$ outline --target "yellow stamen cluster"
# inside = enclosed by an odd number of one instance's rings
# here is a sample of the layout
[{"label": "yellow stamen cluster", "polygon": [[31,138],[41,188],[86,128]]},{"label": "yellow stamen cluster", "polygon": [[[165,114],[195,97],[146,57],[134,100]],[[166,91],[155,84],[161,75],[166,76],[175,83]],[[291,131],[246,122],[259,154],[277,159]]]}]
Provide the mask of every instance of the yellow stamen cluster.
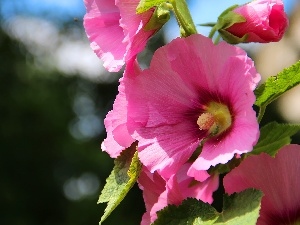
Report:
[{"label": "yellow stamen cluster", "polygon": [[223,104],[215,102],[210,102],[207,106],[206,111],[199,116],[197,122],[198,125],[200,130],[207,130],[210,135],[215,136],[220,134],[226,130],[231,126],[232,122],[232,118],[229,110],[227,106]]}]

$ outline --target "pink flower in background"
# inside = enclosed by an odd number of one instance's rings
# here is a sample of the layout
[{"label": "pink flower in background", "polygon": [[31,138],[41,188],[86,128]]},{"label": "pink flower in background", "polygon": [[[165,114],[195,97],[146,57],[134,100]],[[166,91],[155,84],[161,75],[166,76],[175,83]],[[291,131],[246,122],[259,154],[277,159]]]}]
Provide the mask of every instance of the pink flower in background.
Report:
[{"label": "pink flower in background", "polygon": [[151,10],[141,14],[136,14],[136,8],[140,0],[84,0],[86,8],[86,14],[84,18],[84,27],[87,35],[91,43],[91,47],[94,51],[104,62],[104,66],[109,72],[118,72],[124,64],[128,61],[135,58],[138,53],[143,50],[148,40],[156,31],[156,30],[147,31],[143,29],[146,24],[149,20],[153,12]]},{"label": "pink flower in background", "polygon": [[248,36],[245,42],[259,42],[264,43],[271,42],[275,42],[279,41],[282,37],[285,31],[288,26],[288,20],[287,16],[284,11],[282,0],[254,0],[254,1],[236,8],[232,11],[243,16],[246,20],[246,22],[238,23],[233,24],[233,25],[225,30],[241,39],[246,33]]},{"label": "pink flower in background", "polygon": [[214,191],[217,190],[219,184],[218,175],[211,176],[203,182],[196,181],[192,178],[186,175],[187,171],[190,166],[189,164],[184,164],[180,169],[177,174],[173,174],[169,179],[163,179],[157,172],[151,173],[144,167],[140,175],[138,182],[140,187],[143,191],[143,195],[146,207],[146,212],[143,216],[142,220],[141,225],[149,225],[157,219],[157,212],[165,207],[170,204],[176,205],[180,205],[184,199],[191,197],[211,204],[213,200],[212,196]]},{"label": "pink flower in background", "polygon": [[[210,39],[198,34],[184,38],[178,38],[156,51],[154,55],[149,69],[144,70],[131,85],[129,93],[128,110],[132,119],[139,124],[134,134],[135,139],[139,141],[138,145],[139,157],[141,161],[151,172],[158,171],[163,177],[168,178],[175,174],[182,165],[189,160],[192,155],[195,160],[188,171],[188,175],[200,181],[204,181],[207,177],[202,171],[221,163],[226,163],[236,154],[250,152],[257,141],[259,130],[255,112],[252,108],[255,98],[253,91],[260,79],[260,75],[256,72],[253,62],[242,49],[223,42],[215,46]],[[194,152],[203,140],[206,140],[199,156]]]},{"label": "pink flower in background", "polygon": [[225,176],[224,183],[225,191],[230,194],[242,191],[249,188],[253,188],[261,190],[264,195],[261,204],[260,216],[257,223],[259,225],[282,224],[289,224],[291,225],[300,223],[300,175],[299,177],[300,166],[299,162],[300,156],[300,145],[289,145],[283,147],[274,158],[264,153],[257,156],[250,156],[243,161],[240,165]]},{"label": "pink flower in background", "polygon": [[131,144],[135,141],[129,132],[128,127],[130,124],[133,128],[135,125],[128,120],[127,101],[126,91],[127,87],[127,83],[134,79],[141,71],[136,61],[132,59],[126,66],[123,77],[120,79],[120,83],[118,89],[119,92],[115,100],[113,106],[113,110],[109,111],[104,121],[104,123],[107,133],[107,138],[102,142],[101,147],[102,150],[107,152],[112,158],[118,157],[123,150],[131,146]]}]

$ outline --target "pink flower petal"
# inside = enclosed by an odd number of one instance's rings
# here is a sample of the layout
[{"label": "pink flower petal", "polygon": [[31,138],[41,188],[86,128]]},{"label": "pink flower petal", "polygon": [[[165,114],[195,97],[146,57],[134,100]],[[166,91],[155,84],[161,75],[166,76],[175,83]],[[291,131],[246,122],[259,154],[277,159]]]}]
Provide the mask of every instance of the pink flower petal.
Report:
[{"label": "pink flower petal", "polygon": [[144,49],[148,39],[157,31],[155,30],[147,31],[143,29],[146,24],[149,20],[153,12],[151,10],[141,14],[136,14],[136,8],[140,0],[116,0],[116,5],[114,0],[84,0],[86,8],[86,14],[84,18],[84,26],[88,37],[91,43],[91,47],[100,59],[101,58],[104,62],[104,66],[109,72],[118,72],[124,64],[128,61],[136,58],[136,55]]},{"label": "pink flower petal", "polygon": [[259,133],[259,129],[258,124],[256,121],[256,116],[253,110],[244,111],[244,116],[249,119],[241,118],[236,118],[234,122],[233,126],[230,132],[220,140],[216,139],[212,139],[207,141],[203,147],[201,154],[193,164],[192,167],[196,170],[207,170],[211,166],[215,166],[218,164],[224,164],[228,162],[236,154],[241,154],[249,152],[252,150],[258,139]]},{"label": "pink flower petal", "polygon": [[91,43],[92,48],[95,52],[104,62],[104,67],[108,69],[110,72],[114,72],[119,71],[124,64],[124,55],[126,51],[126,43],[123,42],[124,36],[123,29],[119,25],[120,15],[118,7],[115,6],[114,1],[110,0],[84,0],[87,12],[84,18],[84,26],[88,37]]},{"label": "pink flower petal", "polygon": [[184,164],[180,169],[177,174],[172,175],[169,179],[165,180],[156,173],[151,173],[144,167],[138,181],[139,182],[139,186],[143,191],[143,195],[146,207],[146,212],[143,216],[141,224],[146,225],[150,224],[157,219],[157,212],[165,207],[170,204],[173,205],[180,205],[183,200],[189,197],[204,201],[205,202],[212,203],[213,199],[212,196],[213,192],[217,189],[219,184],[219,180],[218,176],[214,176],[209,178],[204,182],[195,182],[193,178],[186,176],[187,170],[190,166],[190,164]]},{"label": "pink flower petal", "polygon": [[141,14],[136,14],[136,10],[138,3],[139,5],[140,0],[116,0],[116,4],[119,8],[121,17],[120,22],[120,26],[123,28],[125,37],[124,39],[128,44],[126,49],[127,51],[125,57],[127,61],[134,57],[146,47],[147,41],[156,31],[156,30],[145,31],[144,27],[148,22],[152,15],[154,10],[151,9]]},{"label": "pink flower petal", "polygon": [[282,224],[293,224],[296,220],[300,221],[300,179],[299,175],[300,167],[299,161],[300,157],[300,145],[288,145],[281,149],[274,158],[264,153],[257,156],[251,156],[245,159],[240,165],[224,177],[224,186],[227,193],[231,194],[235,192],[240,192],[248,188],[255,188],[263,191],[264,195],[262,202],[259,219],[257,225]]},{"label": "pink flower petal", "polygon": [[156,173],[151,173],[144,167],[141,172],[138,181],[139,186],[142,191],[143,189],[143,196],[146,208],[146,212],[143,216],[142,220],[141,225],[149,225],[150,223],[156,219],[156,211],[153,211],[153,207],[158,201],[159,196],[165,191],[165,187],[166,181],[160,176]]},{"label": "pink flower petal", "polygon": [[[213,202],[212,193],[217,190],[219,185],[219,176],[217,175],[211,176],[207,178],[204,182],[197,182],[191,177],[187,176],[187,171],[190,167],[190,164],[184,164],[180,169],[176,175],[171,177],[168,181],[167,184],[168,196],[172,204],[181,204],[182,200],[188,198],[188,197],[197,199],[210,204]],[[194,182],[194,185],[191,185],[191,182]]]},{"label": "pink flower petal", "polygon": [[198,129],[197,120],[206,104],[212,101],[228,105],[232,115],[232,124],[229,130],[219,136],[211,138],[206,142],[199,157],[193,165],[194,169],[189,170],[189,175],[201,181],[205,178],[196,171],[206,170],[211,166],[221,163],[225,163],[233,157],[236,153],[240,154],[251,151],[258,138],[259,132],[257,120],[252,106],[255,100],[253,91],[260,79],[254,67],[253,62],[244,51],[239,48],[223,43],[215,46],[210,39],[200,35],[193,35],[186,38],[177,38],[167,45],[157,50],[154,55],[149,69],[143,71],[131,85],[129,93],[128,109],[131,117],[139,126],[135,131],[134,136],[139,142],[138,147],[140,160],[152,172],[157,171],[167,179],[178,170],[192,155],[202,140],[208,136],[207,131]]},{"label": "pink flower petal", "polygon": [[101,146],[102,150],[107,152],[111,157],[115,158],[120,155],[121,151],[122,151],[126,148],[130,147],[135,140],[132,136],[131,131],[130,133],[129,127],[134,127],[135,125],[134,123],[130,123],[130,119],[128,117],[128,112],[127,108],[128,102],[126,94],[127,83],[132,79],[138,75],[140,71],[138,64],[134,61],[130,61],[125,70],[124,75],[120,80],[120,84],[118,88],[119,92],[117,96],[113,105],[113,109],[108,113],[104,121],[105,126],[107,133],[107,138],[103,142]]}]

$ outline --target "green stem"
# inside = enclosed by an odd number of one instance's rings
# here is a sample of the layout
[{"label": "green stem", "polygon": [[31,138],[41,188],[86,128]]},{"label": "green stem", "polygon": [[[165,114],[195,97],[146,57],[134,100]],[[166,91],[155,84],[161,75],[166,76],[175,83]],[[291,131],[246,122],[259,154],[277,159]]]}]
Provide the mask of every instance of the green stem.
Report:
[{"label": "green stem", "polygon": [[266,109],[266,106],[261,106],[259,109],[258,117],[257,121],[258,119],[258,123],[260,123],[262,119]]},{"label": "green stem", "polygon": [[174,13],[176,17],[178,23],[181,29],[181,36],[186,37],[197,33],[196,27],[193,21],[189,10],[187,5],[186,0],[170,0],[171,5],[172,3]]},{"label": "green stem", "polygon": [[212,39],[216,31],[217,31],[216,26],[212,27],[212,28],[210,32],[208,37]]},{"label": "green stem", "polygon": [[221,36],[219,35],[217,35],[216,40],[215,38],[214,43],[215,45],[219,43]]}]

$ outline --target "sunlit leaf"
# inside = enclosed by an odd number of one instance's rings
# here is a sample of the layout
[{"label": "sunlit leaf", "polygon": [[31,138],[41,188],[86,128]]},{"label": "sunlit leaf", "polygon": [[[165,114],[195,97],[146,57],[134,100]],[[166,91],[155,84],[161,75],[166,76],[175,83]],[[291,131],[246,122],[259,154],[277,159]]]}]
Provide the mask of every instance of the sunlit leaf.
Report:
[{"label": "sunlit leaf", "polygon": [[225,195],[223,201],[224,208],[223,212],[219,213],[210,205],[201,201],[194,199],[189,198],[189,199],[183,201],[181,205],[177,206],[171,205],[158,212],[158,219],[152,225],[210,225],[215,224],[222,225],[220,224],[235,225],[255,225],[258,217],[259,217],[260,204],[262,196],[262,194],[260,191],[252,189],[248,189],[240,193],[236,193],[230,196]]},{"label": "sunlit leaf", "polygon": [[140,163],[137,155],[136,146],[133,146],[123,151],[121,155],[115,160],[115,165],[110,175],[107,179],[104,189],[103,189],[99,198],[98,203],[108,202],[108,203],[103,216],[101,218],[100,225],[111,213],[120,203],[135,183],[139,175],[141,168],[141,163]]},{"label": "sunlit leaf", "polygon": [[213,224],[218,218],[218,213],[213,207],[208,204],[203,202],[196,199],[189,198],[189,199],[183,201],[178,207],[174,205],[170,205],[158,212],[158,218],[152,225],[184,225],[209,224]]},{"label": "sunlit leaf", "polygon": [[285,69],[276,76],[269,77],[266,81],[265,83],[260,86],[255,90],[256,100],[255,105],[259,106],[259,107],[268,105],[269,104],[280,96],[287,91],[294,87],[300,83],[300,61],[298,61],[298,62],[291,66]]},{"label": "sunlit leaf", "polygon": [[264,152],[272,156],[275,156],[279,149],[285,145],[290,144],[291,142],[291,136],[297,133],[300,129],[300,125],[296,124],[280,124],[276,122],[272,122],[268,124],[261,128],[260,133],[260,137],[257,144],[254,148],[250,153],[247,153],[250,155],[255,154],[259,154],[263,152]]},{"label": "sunlit leaf", "polygon": [[227,225],[256,225],[257,220],[259,216],[260,207],[261,203],[261,199],[263,195],[261,191],[253,189],[248,189],[239,193],[235,193],[229,196],[225,195],[224,197],[223,204],[224,210],[221,214],[218,219],[214,224],[222,225],[226,224]]}]

